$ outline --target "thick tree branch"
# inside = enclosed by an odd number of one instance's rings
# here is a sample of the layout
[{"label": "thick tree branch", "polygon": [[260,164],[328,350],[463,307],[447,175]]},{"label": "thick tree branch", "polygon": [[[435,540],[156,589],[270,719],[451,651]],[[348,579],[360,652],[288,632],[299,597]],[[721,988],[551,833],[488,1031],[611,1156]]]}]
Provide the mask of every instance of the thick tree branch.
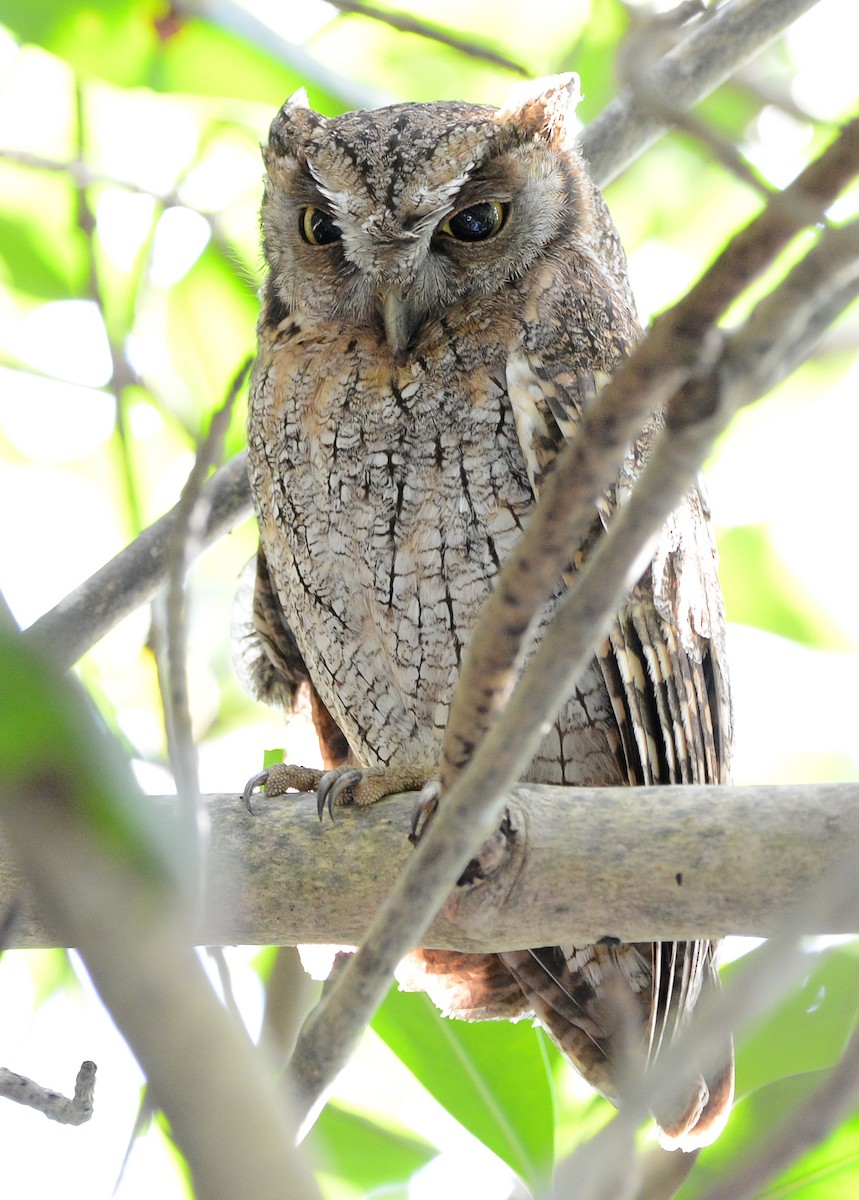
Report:
[{"label": "thick tree branch", "polygon": [[[606,935],[641,941],[741,934],[770,936],[798,895],[829,877],[841,858],[859,848],[859,783],[741,787],[567,788],[518,784],[505,799],[514,835],[499,857],[495,843],[492,867],[484,881],[455,887],[450,902],[429,926],[422,943],[439,948],[485,951],[570,941],[588,943]],[[257,816],[249,815],[235,794],[203,797],[212,832],[205,862],[206,888],[202,918],[188,935],[205,945],[332,943],[356,944],[414,851],[408,841],[416,795],[392,797],[369,809],[337,809],[334,822],[318,822],[314,800],[306,796],[256,800]],[[28,894],[8,849],[0,845],[0,893],[22,895],[22,907],[7,945],[19,948],[67,945],[67,930]],[[177,797],[149,798],[166,841],[183,828]],[[848,933],[851,924],[826,922],[805,928],[804,933]],[[69,886],[82,886],[77,874]]]},{"label": "thick tree branch", "polygon": [[[809,928],[843,927],[855,930],[859,916],[859,882],[853,853],[848,848],[835,867],[805,894],[797,896],[786,909],[772,938],[744,964],[724,991],[711,991],[697,1008],[693,1019],[658,1057],[645,1074],[629,1080],[618,1115],[595,1138],[581,1146],[557,1171],[553,1196],[566,1197],[573,1186],[578,1200],[601,1200],[623,1194],[622,1181],[634,1176],[635,1132],[653,1108],[654,1097],[670,1095],[679,1081],[713,1066],[723,1054],[725,1039],[732,1034],[739,1037],[807,975],[810,960],[805,933]],[[834,1069],[831,1092],[824,1086],[818,1094],[823,1106],[819,1114],[824,1129],[828,1119],[825,1105],[840,1106],[854,1066],[851,1052],[844,1069]],[[783,1143],[777,1130],[773,1143],[779,1148]]]}]

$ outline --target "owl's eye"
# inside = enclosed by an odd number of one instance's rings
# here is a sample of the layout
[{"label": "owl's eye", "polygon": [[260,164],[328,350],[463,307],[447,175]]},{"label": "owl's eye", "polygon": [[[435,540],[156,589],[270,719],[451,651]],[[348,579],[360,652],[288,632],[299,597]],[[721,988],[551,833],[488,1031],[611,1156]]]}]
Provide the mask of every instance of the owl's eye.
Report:
[{"label": "owl's eye", "polygon": [[509,206],[496,201],[478,203],[463,209],[453,215],[441,228],[441,232],[459,241],[468,242],[475,242],[487,240],[499,232],[505,222]]},{"label": "owl's eye", "polygon": [[299,228],[302,238],[309,244],[313,246],[323,246],[339,241],[341,237],[341,230],[329,214],[318,208],[310,206],[299,212]]}]

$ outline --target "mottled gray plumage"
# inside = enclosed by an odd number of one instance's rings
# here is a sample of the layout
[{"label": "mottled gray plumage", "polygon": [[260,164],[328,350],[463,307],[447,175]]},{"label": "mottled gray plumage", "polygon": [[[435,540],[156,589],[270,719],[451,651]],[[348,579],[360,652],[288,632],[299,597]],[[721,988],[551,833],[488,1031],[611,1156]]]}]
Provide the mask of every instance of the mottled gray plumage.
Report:
[{"label": "mottled gray plumage", "polygon": [[[250,664],[262,697],[285,705],[301,687],[309,691],[326,762],[433,775],[463,652],[499,565],[510,552],[555,455],[613,367],[639,336],[621,245],[601,199],[574,148],[571,114],[578,96],[574,75],[516,89],[503,110],[458,103],[400,105],[327,119],[293,100],[275,118],[264,154],[268,174],[261,218],[268,266],[249,419],[249,464],[261,538]],[[710,538],[698,493],[693,490],[670,518],[652,563],[531,764],[529,779],[576,786],[726,780],[731,721],[722,648],[723,617]],[[455,1015],[478,1018],[536,1013],[562,1049],[600,1092],[615,1100],[621,1060],[639,1046],[642,1060],[668,1039],[715,976],[713,942],[553,947],[483,956],[418,951],[411,959],[411,979]],[[690,1148],[715,1136],[731,1103],[730,1056],[712,1079],[690,1081],[675,1113],[657,1113],[666,1142]],[[603,499],[573,570],[635,479],[647,450],[648,435],[631,449],[615,486]]]}]

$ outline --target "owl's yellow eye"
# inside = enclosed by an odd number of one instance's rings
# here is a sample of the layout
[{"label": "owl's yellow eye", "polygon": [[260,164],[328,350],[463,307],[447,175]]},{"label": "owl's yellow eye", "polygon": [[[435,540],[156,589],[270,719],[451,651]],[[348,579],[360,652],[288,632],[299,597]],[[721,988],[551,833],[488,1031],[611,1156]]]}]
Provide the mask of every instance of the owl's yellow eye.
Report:
[{"label": "owl's yellow eye", "polygon": [[299,217],[299,228],[302,238],[309,244],[313,246],[321,246],[331,244],[341,239],[341,231],[329,214],[314,206],[310,206],[301,210]]},{"label": "owl's yellow eye", "polygon": [[506,219],[509,206],[496,201],[479,203],[460,210],[452,216],[441,228],[441,232],[459,241],[472,242],[484,241],[492,237],[500,231]]}]

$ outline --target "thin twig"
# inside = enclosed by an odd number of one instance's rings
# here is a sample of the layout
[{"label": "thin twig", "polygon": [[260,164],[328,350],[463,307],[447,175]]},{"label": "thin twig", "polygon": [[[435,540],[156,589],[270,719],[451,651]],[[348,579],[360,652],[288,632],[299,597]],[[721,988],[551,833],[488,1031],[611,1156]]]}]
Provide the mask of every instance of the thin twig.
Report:
[{"label": "thin twig", "polygon": [[189,565],[197,555],[197,545],[203,540],[210,507],[204,484],[212,465],[220,455],[235,401],[245,382],[251,363],[250,358],[241,367],[232,381],[225,401],[212,417],[208,433],[199,446],[195,461],[176,507],[176,519],[171,529],[167,549],[167,581],[163,621],[166,670],[159,670],[170,760],[179,793],[185,798],[189,828],[196,826],[199,793],[196,746],[193,738],[187,679],[186,612],[185,578]]},{"label": "thin twig", "polygon": [[[94,168],[81,158],[70,160],[59,160],[27,151],[11,148],[0,148],[0,160],[12,163],[36,170],[43,170],[67,175],[75,186],[80,189],[97,184],[108,185],[150,197],[166,207],[181,203],[174,189],[167,192],[157,191],[125,178],[121,178]],[[212,215],[195,209],[205,219],[211,223]]]},{"label": "thin twig", "polygon": [[395,10],[380,10],[358,0],[328,0],[341,13],[358,15],[380,22],[402,33],[413,34],[449,47],[469,57],[484,61],[527,78],[530,73],[524,66],[481,44],[449,32],[419,20],[407,13]]},{"label": "thin twig", "polygon": [[93,1062],[84,1060],[77,1075],[73,1097],[69,1099],[56,1092],[34,1082],[5,1068],[0,1068],[0,1096],[40,1111],[46,1117],[59,1123],[76,1126],[89,1121],[92,1115],[96,1068]]},{"label": "thin twig", "polygon": [[[721,84],[815,4],[818,0],[730,0],[663,59],[653,72],[654,85],[674,114],[686,112]],[[590,165],[593,178],[601,188],[612,181],[628,163],[642,154],[668,127],[666,121],[649,112],[640,112],[635,94],[628,90],[610,104],[584,131],[581,141],[582,150]]]},{"label": "thin twig", "polygon": [[394,102],[396,98],[388,95],[373,87],[331,69],[305,49],[280,34],[277,30],[234,0],[173,0],[172,10],[180,16],[201,19],[238,36],[267,55],[287,66],[301,79],[339,97],[349,106],[355,108],[371,108]]},{"label": "thin twig", "polygon": [[[114,399],[114,429],[129,522],[134,530],[139,531],[142,525],[140,500],[125,415],[125,388],[140,383],[123,348],[117,343],[111,323],[107,319],[106,307],[101,284],[99,263],[95,247],[96,222],[86,184],[76,184],[77,222],[87,248],[87,294],[96,307],[105,330],[111,362],[111,372],[108,389]],[[75,77],[75,104],[74,108],[77,160],[83,162],[86,157],[85,116],[85,99],[82,81]]]}]

